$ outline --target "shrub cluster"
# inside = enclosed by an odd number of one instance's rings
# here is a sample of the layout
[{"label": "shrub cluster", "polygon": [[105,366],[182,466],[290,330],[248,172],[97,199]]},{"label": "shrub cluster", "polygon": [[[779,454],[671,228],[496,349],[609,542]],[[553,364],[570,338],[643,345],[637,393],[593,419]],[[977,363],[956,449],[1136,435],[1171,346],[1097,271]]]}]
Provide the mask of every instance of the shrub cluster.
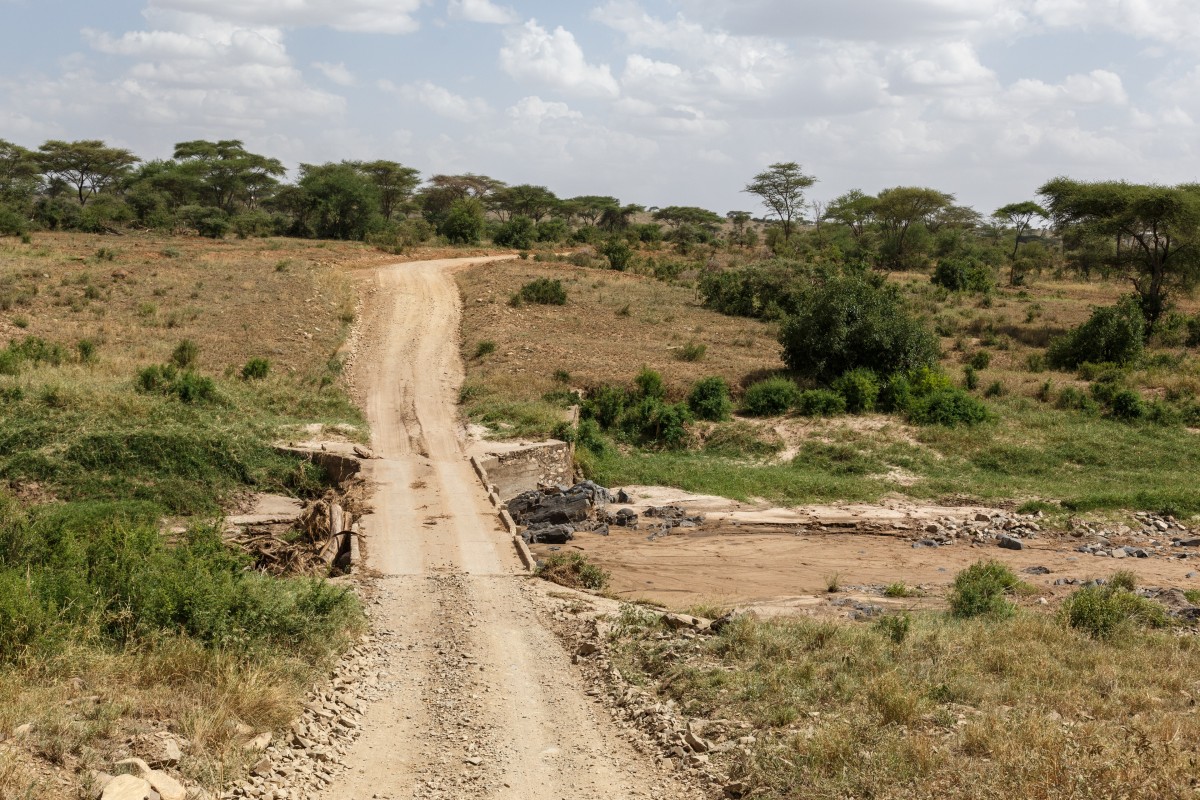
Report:
[{"label": "shrub cluster", "polygon": [[754,384],[747,389],[742,400],[743,412],[755,416],[775,416],[794,410],[805,416],[833,416],[844,413],[865,413],[877,410],[905,414],[914,423],[950,426],[979,424],[990,419],[992,415],[984,403],[961,389],[952,386],[948,377],[932,367],[922,367],[902,373],[896,373],[882,380],[872,370],[855,368],[837,377],[828,389],[823,388],[801,391],[794,381],[778,375]]},{"label": "shrub cluster", "polygon": [[970,256],[960,256],[940,259],[931,278],[932,283],[956,292],[988,293],[995,287],[995,277],[991,268],[986,264]]},{"label": "shrub cluster", "polygon": [[1113,306],[1095,309],[1088,320],[1051,343],[1047,352],[1047,360],[1052,367],[1059,369],[1076,369],[1086,362],[1095,364],[1108,363],[1126,366],[1140,358],[1144,349],[1145,319],[1135,298],[1127,298]]},{"label": "shrub cluster", "polygon": [[1122,633],[1138,627],[1162,628],[1169,626],[1169,619],[1165,610],[1161,605],[1134,593],[1135,584],[1131,574],[1118,574],[1106,585],[1090,585],[1077,590],[1064,602],[1060,612],[1066,624],[1098,639],[1111,639]]},{"label": "shrub cluster", "polygon": [[29,336],[19,341],[11,341],[6,348],[0,351],[0,375],[17,375],[25,364],[33,365],[46,364],[52,366],[59,366],[67,360],[67,352],[60,344],[47,342],[39,337]]},{"label": "shrub cluster", "polygon": [[267,647],[320,652],[359,614],[352,595],[319,580],[277,580],[247,569],[247,557],[226,546],[217,527],[192,528],[176,545],[168,544],[157,528],[158,508],[150,504],[76,503],[40,508],[28,515],[18,511],[13,501],[0,496],[0,628],[0,661],[18,660],[68,640],[99,637],[121,645],[180,633],[209,645],[243,650]]},{"label": "shrub cluster", "polygon": [[[673,448],[684,446],[689,438],[688,424],[694,419],[689,403],[671,403],[667,401],[665,385],[660,374],[650,369],[644,369],[635,379],[635,389],[608,385],[593,389],[581,407],[584,419],[594,421],[601,429],[613,432],[635,443]],[[719,388],[711,385],[692,392],[699,405],[707,411],[720,407]]]},{"label": "shrub cluster", "polygon": [[888,375],[935,364],[940,354],[936,337],[923,321],[906,308],[895,288],[855,276],[830,279],[804,293],[794,313],[784,321],[779,334],[785,362],[793,371],[826,383],[851,370],[864,367],[880,375]]},{"label": "shrub cluster", "polygon": [[952,613],[961,617],[989,616],[1002,617],[1011,615],[1016,608],[1006,597],[1021,584],[1019,579],[1007,566],[1000,562],[991,560],[985,561],[980,560],[956,575],[948,600]]},{"label": "shrub cluster", "polygon": [[163,394],[173,396],[186,403],[212,402],[218,399],[215,384],[211,378],[203,376],[191,369],[180,369],[173,363],[159,365],[151,365],[138,372],[137,385],[142,392]]},{"label": "shrub cluster", "polygon": [[514,306],[524,302],[547,305],[565,305],[567,301],[567,293],[560,280],[544,278],[539,278],[522,286],[514,298]]}]

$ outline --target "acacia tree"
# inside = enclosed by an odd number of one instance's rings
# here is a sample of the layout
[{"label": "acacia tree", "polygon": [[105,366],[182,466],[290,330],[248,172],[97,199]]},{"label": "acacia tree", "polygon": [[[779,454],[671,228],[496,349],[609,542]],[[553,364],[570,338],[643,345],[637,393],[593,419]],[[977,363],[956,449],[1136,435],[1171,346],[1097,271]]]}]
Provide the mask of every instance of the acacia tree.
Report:
[{"label": "acacia tree", "polygon": [[794,219],[802,213],[805,206],[804,191],[816,182],[816,178],[803,173],[800,165],[794,162],[780,162],[772,165],[766,170],[756,175],[743,191],[759,196],[772,215],[779,219],[782,225],[784,243],[788,243],[793,229]]},{"label": "acacia tree", "polygon": [[37,189],[39,177],[39,170],[36,155],[25,148],[0,138],[0,202],[25,204],[32,198]]},{"label": "acacia tree", "polygon": [[910,258],[910,234],[914,226],[925,223],[939,212],[951,206],[954,196],[930,188],[920,187],[896,187],[879,192],[873,212],[884,230],[883,266],[890,269],[904,268]]},{"label": "acacia tree", "polygon": [[492,196],[492,206],[501,214],[502,218],[506,216],[510,219],[519,216],[526,216],[535,223],[539,223],[559,205],[560,201],[556,195],[544,186],[522,184],[499,190]]},{"label": "acacia tree", "polygon": [[1025,201],[1005,205],[995,211],[991,216],[996,220],[1013,228],[1015,232],[1015,240],[1011,258],[1016,259],[1022,236],[1030,227],[1034,218],[1046,219],[1049,213],[1040,205],[1032,201]]},{"label": "acacia tree", "polygon": [[279,184],[277,179],[287,172],[280,160],[248,152],[240,140],[223,140],[215,142],[196,140],[175,144],[174,154],[183,172],[194,177],[200,189],[200,195],[204,203],[219,208],[231,215],[239,203],[252,209]]},{"label": "acacia tree", "polygon": [[857,189],[853,189],[830,202],[825,211],[825,219],[847,226],[855,240],[861,240],[866,232],[868,225],[875,220],[875,210],[878,202],[875,197],[868,195]]},{"label": "acacia tree", "polygon": [[607,196],[577,196],[565,202],[573,214],[581,219],[589,226],[595,227],[608,209],[620,209],[620,204],[618,198]]},{"label": "acacia tree", "polygon": [[[1176,294],[1191,292],[1200,280],[1200,186],[1193,184],[1169,186],[1131,184],[1124,182],[1082,182],[1059,176],[1038,189],[1050,217],[1061,232],[1074,234],[1070,239],[1081,242],[1104,239],[1112,243],[1100,255],[1106,264],[1131,282],[1147,322],[1146,335],[1152,334],[1156,323],[1169,308]],[[1088,256],[1094,259],[1096,252],[1089,249]]]},{"label": "acacia tree", "polygon": [[85,205],[94,195],[117,183],[127,175],[131,167],[140,161],[131,151],[107,146],[102,140],[84,140],[69,142],[58,140],[49,140],[39,147],[37,159],[41,171],[52,178],[67,183],[75,189],[81,206]]},{"label": "acacia tree", "polygon": [[379,197],[380,211],[383,217],[390,221],[395,213],[408,203],[420,181],[420,174],[417,169],[405,166],[395,161],[382,160],[367,162],[354,162],[355,167],[371,179],[375,186]]}]

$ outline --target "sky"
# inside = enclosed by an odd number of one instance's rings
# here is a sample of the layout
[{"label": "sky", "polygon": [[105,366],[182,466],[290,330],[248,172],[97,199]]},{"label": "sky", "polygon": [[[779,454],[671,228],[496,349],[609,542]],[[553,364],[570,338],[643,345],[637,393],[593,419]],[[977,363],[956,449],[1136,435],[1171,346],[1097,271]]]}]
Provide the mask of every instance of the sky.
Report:
[{"label": "sky", "polygon": [[1193,0],[426,0],[0,0],[0,137],[31,148],[50,138],[100,138],[149,158],[169,157],[175,141],[239,138],[253,151],[280,158],[289,166],[347,159],[393,159],[430,174],[476,171],[510,183],[541,183],[562,196],[600,193],[647,206],[698,205],[719,212],[763,209],[741,188],[770,163],[793,160],[818,179],[808,197],[825,202],[854,187],[871,193],[896,185],[930,185],[987,214],[1002,204],[1034,198],[1038,186],[1055,176],[1180,184],[1200,179],[1200,2]]}]

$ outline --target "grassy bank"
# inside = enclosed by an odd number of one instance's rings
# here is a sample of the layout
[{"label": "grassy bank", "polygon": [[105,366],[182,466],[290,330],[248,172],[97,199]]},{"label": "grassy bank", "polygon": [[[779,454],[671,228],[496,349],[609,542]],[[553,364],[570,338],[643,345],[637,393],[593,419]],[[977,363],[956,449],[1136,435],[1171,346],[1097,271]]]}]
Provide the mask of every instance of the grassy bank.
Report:
[{"label": "grassy bank", "polygon": [[[859,430],[831,422],[809,423],[797,453],[783,463],[704,450],[652,451],[609,445],[598,454],[584,450],[579,457],[589,475],[605,485],[637,484],[678,486],[689,491],[746,500],[757,497],[784,504],[877,499],[891,493],[924,500],[969,500],[1018,504],[1048,502],[1070,511],[1141,509],[1188,516],[1200,513],[1200,491],[1190,477],[1200,471],[1200,451],[1197,434],[1182,427],[1115,421],[1083,413],[1049,410],[1029,399],[1017,398],[992,403],[998,420],[975,428],[911,427],[894,422]],[[744,448],[754,449],[754,441],[743,441]]]},{"label": "grassy bank", "polygon": [[[580,462],[589,476],[607,485],[658,484],[745,500],[757,497],[784,504],[835,501],[872,501],[893,493],[923,500],[972,501],[1072,512],[1141,509],[1188,516],[1200,513],[1200,492],[1187,477],[1200,471],[1200,438],[1186,423],[1147,413],[1145,420],[1119,421],[1088,398],[1089,382],[1080,374],[1046,369],[1045,347],[1055,336],[1086,319],[1092,306],[1114,302],[1125,288],[1113,282],[1046,279],[1023,289],[998,289],[986,297],[944,291],[919,274],[897,274],[891,280],[940,334],[941,369],[953,385],[963,385],[970,367],[974,396],[986,403],[992,421],[969,428],[911,424],[903,415],[781,416],[693,426],[687,448],[670,450],[638,447],[610,439],[601,451],[580,448]],[[561,423],[561,409],[580,393],[607,385],[629,387],[643,365],[662,374],[669,402],[683,400],[697,380],[712,375],[725,379],[737,400],[749,385],[782,368],[774,322],[720,315],[703,307],[693,284],[701,266],[663,281],[654,277],[560,264],[516,262],[462,273],[464,357],[468,365],[463,411],[501,437],[550,435]],[[1121,384],[1135,390],[1147,405],[1188,407],[1200,390],[1200,361],[1186,346],[1155,340],[1143,360],[1121,372]],[[566,306],[509,305],[507,299],[527,282],[540,278],[560,278],[567,294]]]},{"label": "grassy bank", "polygon": [[[31,244],[6,243],[0,278],[0,679],[0,731],[31,724],[29,735],[0,749],[0,797],[63,797],[58,777],[83,788],[88,770],[108,768],[137,736],[166,731],[187,745],[177,772],[189,782],[215,787],[244,766],[243,730],[276,730],[293,718],[301,696],[361,629],[363,618],[355,597],[322,581],[262,576],[221,540],[217,518],[249,492],[272,492],[304,498],[325,492],[324,476],[310,464],[275,453],[273,442],[329,433],[358,440],[366,435],[363,418],[339,386],[339,346],[355,316],[351,286],[338,266],[377,258],[359,245],[273,241],[215,242],[135,236],[36,235]],[[164,535],[166,518],[185,533]]]}]

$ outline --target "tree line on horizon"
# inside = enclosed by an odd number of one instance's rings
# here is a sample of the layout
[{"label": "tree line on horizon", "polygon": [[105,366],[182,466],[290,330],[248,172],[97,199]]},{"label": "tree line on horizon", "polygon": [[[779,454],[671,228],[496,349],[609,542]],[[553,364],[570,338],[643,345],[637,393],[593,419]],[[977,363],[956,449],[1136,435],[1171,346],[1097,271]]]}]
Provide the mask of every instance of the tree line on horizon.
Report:
[{"label": "tree line on horizon", "polygon": [[[281,160],[248,151],[240,140],[195,140],[176,144],[171,159],[142,160],[134,152],[98,140],[46,141],[34,151],[0,139],[0,235],[20,235],[30,229],[111,232],[132,228],[194,233],[212,238],[274,236],[367,241],[397,251],[439,238],[450,244],[474,244],[488,239],[498,246],[529,250],[539,243],[595,245],[615,269],[629,266],[634,248],[670,245],[685,256],[723,247],[768,253],[770,257],[889,272],[935,268],[945,271],[948,284],[965,287],[1007,267],[1010,286],[1055,265],[1067,264],[1086,277],[1096,274],[1127,278],[1151,329],[1179,293],[1189,292],[1200,278],[1200,185],[1162,186],[1055,178],[1038,189],[1042,204],[1027,199],[1008,204],[987,215],[956,202],[955,195],[927,187],[899,185],[872,195],[854,189],[829,201],[810,201],[805,194],[818,181],[794,162],[771,164],[743,188],[762,202],[764,218],[739,209],[723,215],[695,206],[644,207],[599,194],[561,198],[545,186],[508,183],[477,173],[423,177],[417,169],[389,160],[301,164],[292,183]],[[1054,238],[1035,228],[1038,221],[1047,222]]]}]

